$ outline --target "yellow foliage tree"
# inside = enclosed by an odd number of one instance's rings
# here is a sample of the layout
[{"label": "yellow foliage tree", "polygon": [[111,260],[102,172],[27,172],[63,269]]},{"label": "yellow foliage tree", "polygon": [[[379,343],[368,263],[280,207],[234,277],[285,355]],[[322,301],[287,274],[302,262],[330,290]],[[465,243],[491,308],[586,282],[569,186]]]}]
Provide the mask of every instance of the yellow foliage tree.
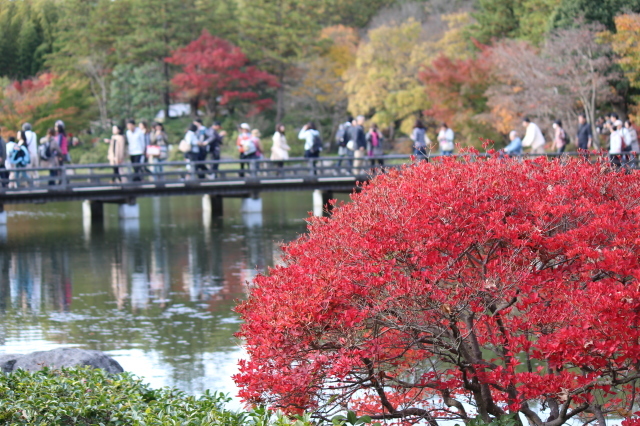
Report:
[{"label": "yellow foliage tree", "polygon": [[[604,34],[605,40],[610,41],[614,51],[619,57],[617,61],[620,65],[626,77],[634,88],[640,88],[640,14],[625,14],[615,17],[616,33],[614,34],[608,33]],[[632,114],[636,123],[640,117],[640,97],[636,96],[632,98],[635,104],[632,108]]]},{"label": "yellow foliage tree", "polygon": [[398,25],[384,25],[369,31],[367,37],[368,41],[360,43],[357,50],[355,64],[345,75],[346,82],[345,89],[349,98],[348,109],[353,114],[372,115],[372,121],[382,126],[397,127],[401,122],[400,129],[409,132],[414,115],[428,107],[428,100],[418,76],[422,68],[432,56],[433,45],[423,40],[421,24],[412,19]]}]

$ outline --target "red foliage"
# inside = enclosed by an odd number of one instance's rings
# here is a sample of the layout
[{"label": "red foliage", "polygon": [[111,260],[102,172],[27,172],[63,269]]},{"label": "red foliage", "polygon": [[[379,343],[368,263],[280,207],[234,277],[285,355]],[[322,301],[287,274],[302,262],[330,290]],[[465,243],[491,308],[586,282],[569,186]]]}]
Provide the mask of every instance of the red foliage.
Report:
[{"label": "red foliage", "polygon": [[291,411],[313,409],[326,416],[333,410],[348,408],[375,418],[412,420],[467,419],[479,414],[486,420],[518,412],[539,426],[558,426],[577,414],[589,419],[607,412],[632,413],[640,349],[640,183],[637,175],[612,171],[605,162],[593,165],[580,161],[508,161],[492,158],[463,162],[452,159],[410,166],[378,177],[328,218],[310,218],[309,233],[285,247],[285,264],[257,277],[249,299],[238,308],[245,322],[238,336],[245,339],[250,359],[241,363],[240,373],[233,378],[241,388],[240,397],[252,404],[265,403]]},{"label": "red foliage", "polygon": [[223,39],[212,36],[208,31],[203,30],[202,35],[196,40],[184,47],[174,51],[170,57],[165,59],[168,63],[181,66],[183,71],[174,76],[172,82],[180,96],[196,103],[202,103],[215,109],[215,104],[226,105],[236,101],[249,102],[253,107],[253,113],[258,112],[272,105],[271,99],[261,99],[257,89],[277,86],[276,78],[272,75],[247,64],[247,58],[240,48]]}]

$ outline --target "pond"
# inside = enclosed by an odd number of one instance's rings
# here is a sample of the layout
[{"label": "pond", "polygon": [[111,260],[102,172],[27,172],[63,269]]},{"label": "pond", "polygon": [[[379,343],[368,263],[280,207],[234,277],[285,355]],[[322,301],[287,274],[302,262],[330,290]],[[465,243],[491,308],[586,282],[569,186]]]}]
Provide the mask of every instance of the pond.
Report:
[{"label": "pond", "polygon": [[248,283],[257,272],[278,263],[281,258],[280,243],[292,240],[305,231],[305,220],[312,205],[312,193],[273,193],[263,195],[263,214],[241,214],[239,199],[225,199],[224,217],[204,222],[200,197],[183,197],[140,199],[140,220],[118,220],[116,205],[107,205],[103,225],[83,226],[81,203],[7,206],[9,225],[0,228],[0,353],[20,353],[64,347],[75,347],[105,351],[120,363],[124,369],[142,377],[154,387],[172,386],[196,395],[207,389],[222,391],[234,396],[237,392],[231,377],[237,370],[237,360],[244,356],[241,344],[234,336],[241,322],[232,307],[247,295]]}]

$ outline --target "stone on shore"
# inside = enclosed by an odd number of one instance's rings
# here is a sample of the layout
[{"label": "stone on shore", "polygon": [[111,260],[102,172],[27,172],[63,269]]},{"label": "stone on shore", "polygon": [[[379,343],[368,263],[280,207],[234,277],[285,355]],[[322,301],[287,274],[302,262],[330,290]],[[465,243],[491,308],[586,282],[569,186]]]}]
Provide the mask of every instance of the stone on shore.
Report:
[{"label": "stone on shore", "polygon": [[28,371],[38,371],[45,367],[57,368],[66,367],[75,367],[88,366],[94,368],[99,368],[113,374],[122,373],[124,370],[117,361],[100,351],[75,348],[60,348],[55,350],[34,352],[29,354],[6,354],[0,355],[0,368],[3,372],[8,373],[20,369]]}]

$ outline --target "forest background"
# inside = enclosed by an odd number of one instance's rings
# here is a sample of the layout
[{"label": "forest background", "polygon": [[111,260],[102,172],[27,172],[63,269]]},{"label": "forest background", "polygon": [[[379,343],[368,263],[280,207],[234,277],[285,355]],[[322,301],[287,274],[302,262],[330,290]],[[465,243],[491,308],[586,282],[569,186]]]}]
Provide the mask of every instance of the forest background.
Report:
[{"label": "forest background", "polygon": [[[433,141],[438,124],[444,120],[455,130],[460,146],[479,145],[479,138],[491,138],[501,147],[511,129],[521,130],[521,118],[527,114],[549,133],[553,119],[563,119],[570,134],[574,134],[577,115],[584,112],[593,124],[598,116],[615,110],[622,116],[637,117],[640,91],[640,0],[93,0],[0,0],[0,130],[5,137],[14,133],[23,122],[31,122],[40,136],[60,118],[80,142],[74,162],[105,162],[106,144],[99,143],[113,124],[123,124],[126,118],[153,121],[175,103],[186,103],[208,123],[221,120],[231,139],[238,124],[247,121],[269,138],[277,121],[287,125],[289,141],[295,141],[297,130],[310,119],[317,122],[327,144],[347,115],[365,115],[370,123],[378,123],[395,153],[407,151],[406,137],[416,117],[424,120]],[[192,117],[164,120],[172,143],[177,144]],[[292,144],[294,155],[302,152],[301,144]],[[233,143],[227,143],[226,155],[233,155]]]}]

